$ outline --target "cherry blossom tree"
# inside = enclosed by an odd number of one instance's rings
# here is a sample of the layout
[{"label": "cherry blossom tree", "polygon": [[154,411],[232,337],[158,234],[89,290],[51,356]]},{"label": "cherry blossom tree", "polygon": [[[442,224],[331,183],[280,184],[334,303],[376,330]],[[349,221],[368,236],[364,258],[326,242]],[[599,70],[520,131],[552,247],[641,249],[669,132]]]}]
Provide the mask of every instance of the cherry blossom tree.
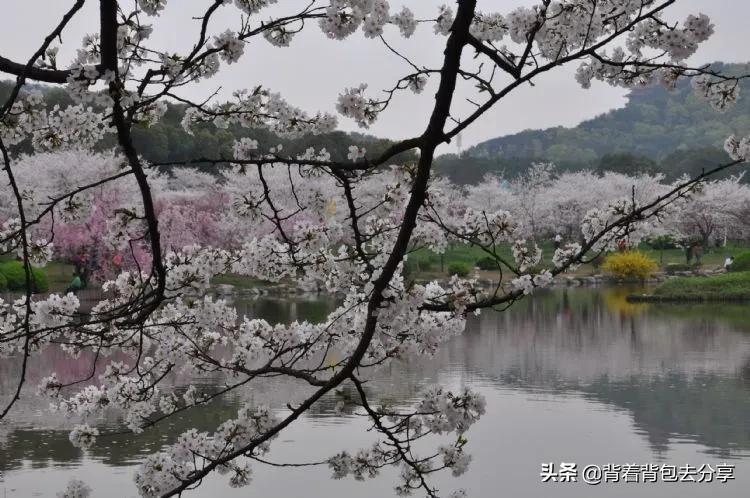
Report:
[{"label": "cherry blossom tree", "polygon": [[[465,197],[466,206],[474,209],[491,211],[504,210],[509,212],[527,228],[526,235],[550,239],[559,234],[566,240],[579,243],[582,239],[581,222],[589,211],[596,209],[605,209],[615,201],[629,200],[641,204],[666,193],[673,187],[665,183],[662,175],[639,174],[634,176],[611,172],[601,174],[588,170],[557,173],[553,164],[543,164],[533,167],[519,178],[511,181],[495,176],[488,176],[480,183],[466,188]],[[648,225],[653,230],[666,224],[651,219],[648,224],[642,223],[639,230],[645,234]]]},{"label": "cherry blossom tree", "polygon": [[698,185],[688,200],[679,204],[666,221],[666,225],[672,228],[672,232],[680,238],[699,240],[704,247],[711,247],[717,240],[723,243],[726,239],[743,240],[747,234],[747,226],[738,221],[743,218],[744,210],[750,200],[750,188],[745,184],[741,182],[743,176],[739,175],[725,179],[713,181],[705,181]]},{"label": "cherry blossom tree", "polygon": [[[549,188],[542,193],[545,205],[542,211],[544,215],[542,227],[549,237],[559,232],[567,239],[579,242],[582,236],[580,222],[590,210],[605,208],[614,201],[626,201],[642,204],[669,191],[672,186],[665,184],[663,176],[659,175],[654,176],[646,174],[631,175],[609,172],[599,175],[586,170],[578,172],[565,172],[554,178]],[[658,220],[652,219],[641,224],[639,231],[644,235],[655,228]]]},{"label": "cherry blossom tree", "polygon": [[[680,78],[692,78],[696,94],[720,111],[738,99],[738,79],[683,63],[714,30],[704,14],[673,20],[669,8],[677,0],[549,0],[501,13],[483,12],[477,0],[460,0],[435,12],[392,11],[386,0],[344,0],[283,2],[287,14],[268,19],[264,10],[275,0],[212,0],[201,14],[191,48],[180,54],[162,52],[148,40],[162,10],[184,6],[173,0],[99,1],[100,30],[86,37],[74,61],[59,61],[56,41],[86,1],[76,0],[28,61],[16,62],[0,57],[0,71],[16,76],[16,86],[0,108],[0,151],[15,211],[2,228],[3,251],[17,253],[26,264],[27,294],[0,307],[0,355],[23,357],[14,394],[0,410],[1,419],[28,390],[26,378],[27,359],[45,347],[57,346],[72,356],[93,352],[91,374],[85,378],[47,377],[38,388],[60,413],[87,419],[106,409],[121,409],[128,429],[137,434],[178,413],[204,405],[217,396],[282,375],[310,388],[306,398],[282,411],[249,405],[211,432],[187,431],[172,445],[144,459],[134,481],[142,496],[176,496],[200,484],[210,473],[226,474],[231,486],[249,485],[252,465],[263,465],[275,439],[318,401],[346,383],[356,392],[351,408],[369,419],[379,439],[373,446],[353,452],[348,448],[324,461],[336,478],[368,479],[390,465],[400,469],[396,493],[439,495],[429,477],[445,468],[459,476],[470,462],[466,433],[485,411],[484,398],[468,389],[452,392],[438,386],[426,391],[413,407],[382,407],[371,403],[366,380],[379,366],[417,354],[433,354],[442,343],[464,329],[466,314],[509,304],[543,286],[591,252],[614,248],[619,239],[636,236],[644,223],[687,194],[708,175],[747,160],[750,139],[727,140],[732,160],[646,200],[631,196],[588,211],[581,221],[582,243],[562,246],[555,254],[554,267],[531,273],[540,260],[539,249],[524,236],[536,234],[537,214],[518,219],[506,210],[455,209],[452,190],[432,177],[432,166],[437,147],[452,140],[513,92],[564,65],[577,64],[577,80],[586,88],[593,79],[628,87],[652,84],[674,85]],[[297,32],[318,28],[328,39],[345,40],[358,32],[400,56],[408,71],[381,95],[364,84],[343,89],[335,106],[339,114],[367,129],[401,92],[421,93],[432,80],[435,90],[432,111],[412,134],[376,157],[354,145],[347,161],[333,161],[325,151],[313,150],[293,158],[280,149],[260,150],[251,139],[237,141],[233,157],[185,158],[185,162],[233,163],[232,209],[251,227],[236,250],[194,244],[177,250],[163,243],[154,165],[142,160],[132,141],[133,126],[147,126],[163,116],[168,98],[188,106],[183,125],[190,132],[196,125],[262,127],[286,138],[334,130],[338,119],[329,113],[301,111],[267,87],[238,90],[229,101],[184,99],[179,89],[210,79],[225,66],[252,62],[243,57],[250,41],[259,38],[292,50]],[[44,237],[44,217],[92,207],[88,196],[100,186],[126,178],[137,188],[137,204],[115,210],[106,221],[109,243],[119,250],[147,249],[150,264],[121,273],[103,285],[109,296],[85,313],[73,294],[33,298],[31,267],[55,256],[49,237]],[[271,281],[290,279],[339,293],[342,304],[321,323],[297,322],[282,326],[238,314],[229,304],[206,293],[214,276],[227,271]],[[28,139],[38,152],[92,148],[108,133],[116,137],[118,169],[98,178],[82,178],[54,196],[27,195],[19,183],[19,158],[12,147]],[[403,276],[404,259],[418,246],[440,250],[453,241],[478,246],[514,277],[489,293],[480,291],[473,281],[454,277],[448,282],[406,286]],[[438,68],[420,65],[388,44],[386,36],[411,37],[416,29],[432,29],[444,55]],[[164,379],[175,372],[224,374],[227,387],[216,392],[178,394]],[[77,104],[48,110],[29,81],[64,85]],[[70,433],[73,444],[87,446],[108,435],[84,423]],[[454,101],[459,85],[477,89],[474,109],[460,116]],[[229,9],[236,14],[234,26],[216,26],[216,12]],[[393,158],[407,150],[419,153],[415,164],[391,165]],[[496,246],[512,242],[514,260],[503,259]],[[83,495],[88,486],[76,480],[65,493]],[[431,435],[445,442],[430,450]],[[129,359],[113,362],[114,352]]]}]

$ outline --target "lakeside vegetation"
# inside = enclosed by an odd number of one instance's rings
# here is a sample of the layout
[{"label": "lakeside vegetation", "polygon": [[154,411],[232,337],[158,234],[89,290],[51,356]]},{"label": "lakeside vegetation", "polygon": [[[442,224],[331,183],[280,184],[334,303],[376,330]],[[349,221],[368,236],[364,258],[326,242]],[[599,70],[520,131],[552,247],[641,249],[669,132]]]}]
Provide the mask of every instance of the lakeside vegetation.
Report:
[{"label": "lakeside vegetation", "polygon": [[[460,269],[468,274],[473,274],[478,267],[482,278],[495,279],[499,278],[499,273],[490,266],[487,253],[478,248],[459,244],[449,246],[442,255],[425,248],[418,249],[410,253],[406,263],[407,272],[412,278],[419,279],[447,277]],[[638,252],[658,262],[658,271],[671,273],[675,270],[700,269],[716,269],[721,268],[726,257],[747,251],[746,247],[732,244],[722,247],[713,248],[703,256],[701,266],[685,265],[685,252],[681,249],[656,249],[644,243],[639,246]],[[74,267],[71,263],[63,261],[53,261],[38,271],[46,276],[49,291],[58,292],[65,289],[70,283],[73,277]],[[228,274],[216,277],[213,282],[218,285],[230,285],[238,289],[250,289],[264,286],[265,282],[236,275]],[[594,262],[582,265],[575,271],[567,273],[574,276],[590,276],[601,272],[602,257]],[[539,242],[542,253],[542,262],[540,266],[551,268],[554,249],[552,241]],[[498,255],[509,262],[513,261],[510,244],[502,244],[497,247]],[[10,260],[0,258],[0,267]]]},{"label": "lakeside vegetation", "polygon": [[676,278],[666,281],[655,289],[653,295],[653,300],[660,301],[741,301],[750,300],[750,272],[734,272],[712,276],[701,276]]},{"label": "lakeside vegetation", "polygon": [[[414,280],[447,278],[451,275],[472,276],[478,271],[480,278],[497,280],[501,275],[490,263],[487,253],[476,247],[455,244],[448,247],[442,255],[423,247],[410,253],[406,263],[407,275]],[[669,280],[660,292],[658,300],[696,300],[709,289],[711,294],[718,293],[717,297],[709,299],[736,300],[750,299],[750,271],[712,277],[682,277]],[[658,264],[656,271],[668,274],[691,270],[713,270],[721,268],[726,257],[732,255],[736,256],[746,252],[749,248],[734,244],[713,248],[703,256],[701,265],[686,265],[684,249],[655,249],[644,242],[637,250],[641,255],[655,260]],[[35,271],[43,285],[39,292],[62,292],[69,286],[73,277],[74,265],[69,262],[56,260]],[[241,291],[267,286],[268,282],[232,274],[218,275],[212,282],[216,285],[229,285]],[[565,274],[576,277],[590,276],[602,273],[604,258],[600,257],[593,262],[582,265],[574,271],[570,271]],[[539,242],[542,252],[542,261],[539,266],[549,268],[553,266],[554,244],[550,241]],[[10,267],[9,263],[15,263],[20,269],[20,264],[6,257],[0,259],[0,291],[13,291],[6,285],[2,285],[3,279],[2,268]],[[502,244],[497,246],[497,255],[512,263],[513,259],[510,244]]]},{"label": "lakeside vegetation", "polygon": [[[449,276],[451,267],[458,265],[467,267],[473,272],[475,268],[479,268],[481,274],[490,278],[497,276],[497,272],[485,264],[488,254],[480,249],[459,244],[449,246],[442,255],[425,248],[411,252],[406,263],[407,270],[411,276],[421,278]],[[656,270],[666,272],[694,270],[713,270],[722,268],[725,258],[731,255],[736,256],[748,250],[746,246],[734,244],[712,248],[703,255],[700,266],[686,264],[685,250],[680,248],[658,249],[644,242],[638,248],[638,252],[658,263]],[[600,272],[603,258],[599,257],[592,262],[580,266],[576,271],[567,273],[580,276],[592,275]],[[555,249],[552,241],[543,241],[538,244],[542,251],[541,267],[552,267],[552,257]],[[506,260],[513,263],[513,258],[510,244],[502,244],[497,246],[497,255]]]}]

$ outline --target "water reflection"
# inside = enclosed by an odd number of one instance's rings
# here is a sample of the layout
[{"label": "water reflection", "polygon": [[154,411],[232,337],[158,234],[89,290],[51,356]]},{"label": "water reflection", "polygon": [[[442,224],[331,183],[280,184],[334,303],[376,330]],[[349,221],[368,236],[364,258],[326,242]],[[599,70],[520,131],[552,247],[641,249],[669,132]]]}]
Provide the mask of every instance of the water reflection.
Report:
[{"label": "water reflection", "polygon": [[[574,446],[585,456],[607,454],[610,461],[670,459],[678,455],[702,464],[697,458],[734,459],[746,468],[750,454],[750,328],[746,306],[686,306],[631,304],[624,298],[632,289],[577,289],[556,289],[523,301],[505,313],[488,313],[471,318],[465,334],[450,342],[436,357],[394,364],[379,372],[370,385],[382,402],[407,403],[424,387],[436,382],[471,385],[485,392],[491,410],[479,425],[478,452],[526,462],[525,477],[513,486],[512,496],[536,496],[538,464],[550,455],[568,455]],[[5,425],[0,425],[0,481],[17,482],[18,496],[25,496],[22,476],[44,468],[97,468],[97,475],[107,473],[103,469],[133,466],[141,455],[153,451],[190,427],[208,430],[235,414],[238,406],[246,402],[269,403],[283,410],[286,403],[303,397],[308,389],[293,382],[273,382],[223,398],[204,410],[193,412],[136,438],[123,436],[102,441],[85,454],[69,443],[67,429],[72,423],[43,411],[45,402],[33,397],[25,399]],[[361,422],[333,414],[334,399],[329,397],[317,405],[286,444],[317,449],[317,457],[335,454],[350,439],[337,436],[355,433]],[[282,323],[300,319],[319,320],[335,307],[333,300],[265,299],[237,303],[246,313]],[[32,366],[29,383],[33,384],[52,369],[70,376],[84,373],[85,367],[50,349]],[[477,457],[476,468],[469,472],[475,496],[495,496],[476,487],[476,481],[492,481],[492,463]],[[547,440],[521,448],[503,449],[514,436],[507,432],[510,423],[516,433],[547,434]],[[16,362],[0,363],[0,399],[11,393]],[[572,442],[538,427],[541,420],[557,420],[573,434],[582,433]],[[589,437],[598,423],[617,440],[604,447]],[[197,383],[209,391],[222,383],[220,378],[174,379],[178,383]],[[101,428],[118,427],[118,414],[109,414],[97,421]],[[347,495],[349,487],[322,488],[320,496]],[[372,496],[390,495],[387,487],[375,487]],[[554,414],[554,419],[544,419],[544,410]],[[327,436],[312,436],[316,430]]]}]

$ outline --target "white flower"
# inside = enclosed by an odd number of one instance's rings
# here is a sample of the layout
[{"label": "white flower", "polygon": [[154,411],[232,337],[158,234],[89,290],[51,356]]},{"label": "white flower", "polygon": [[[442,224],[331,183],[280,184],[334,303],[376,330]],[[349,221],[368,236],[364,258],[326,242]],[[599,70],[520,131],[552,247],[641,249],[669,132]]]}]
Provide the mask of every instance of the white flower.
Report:
[{"label": "white flower", "polygon": [[43,396],[55,398],[60,395],[60,391],[62,384],[55,373],[49,376],[42,379],[39,384],[37,389],[38,394]]},{"label": "white flower", "polygon": [[439,13],[434,30],[436,34],[447,35],[449,34],[454,21],[454,16],[452,8],[446,5],[442,5],[439,9]]},{"label": "white flower", "polygon": [[355,145],[349,146],[349,152],[347,156],[348,159],[354,162],[360,159],[365,157],[366,149],[359,147]]},{"label": "white flower", "polygon": [[159,14],[159,12],[165,8],[167,1],[165,0],[138,0],[138,4],[142,11],[148,15],[154,16]]},{"label": "white flower", "polygon": [[491,14],[489,15],[477,14],[474,21],[470,27],[470,33],[476,38],[481,41],[496,42],[500,41],[508,31],[504,18],[499,14]]},{"label": "white flower", "polygon": [[[567,264],[571,259],[577,256],[581,249],[580,243],[570,243],[556,249],[552,261],[556,269],[557,268],[561,268]],[[579,265],[570,265],[569,270],[575,270]]]},{"label": "white flower", "polygon": [[549,286],[553,281],[553,276],[550,271],[545,270],[538,274],[533,277],[533,283],[535,287],[539,287],[541,288]]},{"label": "white flower", "polygon": [[177,397],[174,393],[170,393],[170,394],[162,396],[159,401],[159,409],[165,414],[170,414],[176,411],[178,401]]},{"label": "white flower", "polygon": [[88,448],[94,444],[99,433],[98,429],[85,424],[75,426],[69,435],[69,439],[74,446],[81,448]]},{"label": "white flower", "polygon": [[230,30],[228,30],[218,36],[214,37],[214,40],[217,47],[221,49],[220,55],[226,62],[230,64],[238,61],[244,52],[244,42],[238,38],[237,34]]},{"label": "white flower", "polygon": [[245,463],[244,465],[232,465],[231,468],[230,487],[235,488],[244,487],[250,484],[252,477],[252,470],[249,463]]},{"label": "white flower", "polygon": [[508,13],[507,20],[510,36],[513,42],[521,44],[527,43],[527,35],[531,30],[537,21],[537,15],[535,11],[526,7],[520,7]]},{"label": "white flower", "polygon": [[443,463],[446,467],[451,468],[453,477],[457,477],[466,472],[471,461],[471,455],[469,455],[464,452],[462,447],[450,446],[439,446],[439,452],[443,458]]},{"label": "white flower", "polygon": [[197,395],[197,389],[194,385],[190,385],[183,395],[183,398],[187,406],[188,405],[195,405],[199,398]]},{"label": "white flower", "polygon": [[724,143],[724,148],[733,161],[747,161],[750,157],[750,136],[747,136],[739,140],[732,134]]},{"label": "white flower", "polygon": [[694,78],[691,82],[695,94],[708,101],[711,106],[718,112],[724,112],[728,110],[737,102],[740,92],[740,86],[738,81],[732,80],[722,80],[712,81],[707,75],[703,75]]},{"label": "white flower", "polygon": [[[234,0],[235,5],[242,10],[247,14],[250,15],[254,14],[258,12],[269,5],[277,3],[277,0]],[[227,3],[231,0],[225,0],[225,3]]]},{"label": "white flower", "polygon": [[424,89],[427,83],[427,78],[421,75],[415,75],[410,77],[408,81],[408,87],[416,94],[420,94]]},{"label": "white flower", "polygon": [[532,293],[534,288],[533,280],[531,275],[526,274],[519,277],[513,279],[510,283],[511,289],[515,292],[522,291],[523,295],[528,295]]},{"label": "white flower", "polygon": [[404,6],[400,13],[396,14],[391,17],[391,22],[398,27],[403,37],[410,38],[414,33],[417,26],[417,22],[413,13],[411,10]]},{"label": "white flower", "polygon": [[533,248],[528,247],[527,241],[518,239],[512,244],[512,253],[518,267],[521,272],[533,267],[540,263],[542,256],[542,251],[535,242]]},{"label": "white flower", "polygon": [[[28,248],[29,261],[30,261],[32,265],[39,267],[44,267],[52,258],[54,251],[54,245],[45,239],[41,239],[33,241],[29,241]],[[24,254],[23,247],[19,247],[16,251],[19,258],[23,258]]]},{"label": "white flower", "polygon": [[286,47],[290,46],[292,40],[297,32],[286,29],[284,26],[274,26],[273,28],[265,31],[263,35],[265,39],[275,46],[280,47]]},{"label": "white flower", "polygon": [[372,9],[368,16],[364,19],[363,26],[363,30],[366,37],[371,38],[379,37],[383,32],[383,28],[388,22],[390,18],[389,13],[389,5],[387,1],[383,0],[374,0],[372,4]]},{"label": "white flower", "polygon": [[233,155],[234,159],[242,160],[246,160],[252,158],[253,152],[258,149],[258,142],[253,139],[246,137],[234,142],[233,149]]},{"label": "white flower", "polygon": [[375,121],[380,110],[379,103],[364,97],[364,92],[367,87],[366,83],[359,86],[360,87],[349,88],[339,95],[336,107],[341,114],[354,119],[360,127],[367,128]]},{"label": "white flower", "polygon": [[63,491],[56,494],[57,498],[88,498],[91,494],[92,490],[87,484],[80,480],[76,479],[71,479],[68,484],[66,489]]}]

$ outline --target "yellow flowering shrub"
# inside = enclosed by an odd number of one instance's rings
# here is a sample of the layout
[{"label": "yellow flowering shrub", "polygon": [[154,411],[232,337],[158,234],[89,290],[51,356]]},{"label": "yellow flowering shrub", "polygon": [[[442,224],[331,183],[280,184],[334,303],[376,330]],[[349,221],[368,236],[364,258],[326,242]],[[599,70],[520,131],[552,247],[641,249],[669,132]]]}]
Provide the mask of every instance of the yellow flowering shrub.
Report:
[{"label": "yellow flowering shrub", "polygon": [[602,267],[604,271],[620,279],[636,279],[643,280],[651,276],[658,268],[656,261],[642,253],[637,251],[629,251],[627,252],[621,252],[608,255]]}]

